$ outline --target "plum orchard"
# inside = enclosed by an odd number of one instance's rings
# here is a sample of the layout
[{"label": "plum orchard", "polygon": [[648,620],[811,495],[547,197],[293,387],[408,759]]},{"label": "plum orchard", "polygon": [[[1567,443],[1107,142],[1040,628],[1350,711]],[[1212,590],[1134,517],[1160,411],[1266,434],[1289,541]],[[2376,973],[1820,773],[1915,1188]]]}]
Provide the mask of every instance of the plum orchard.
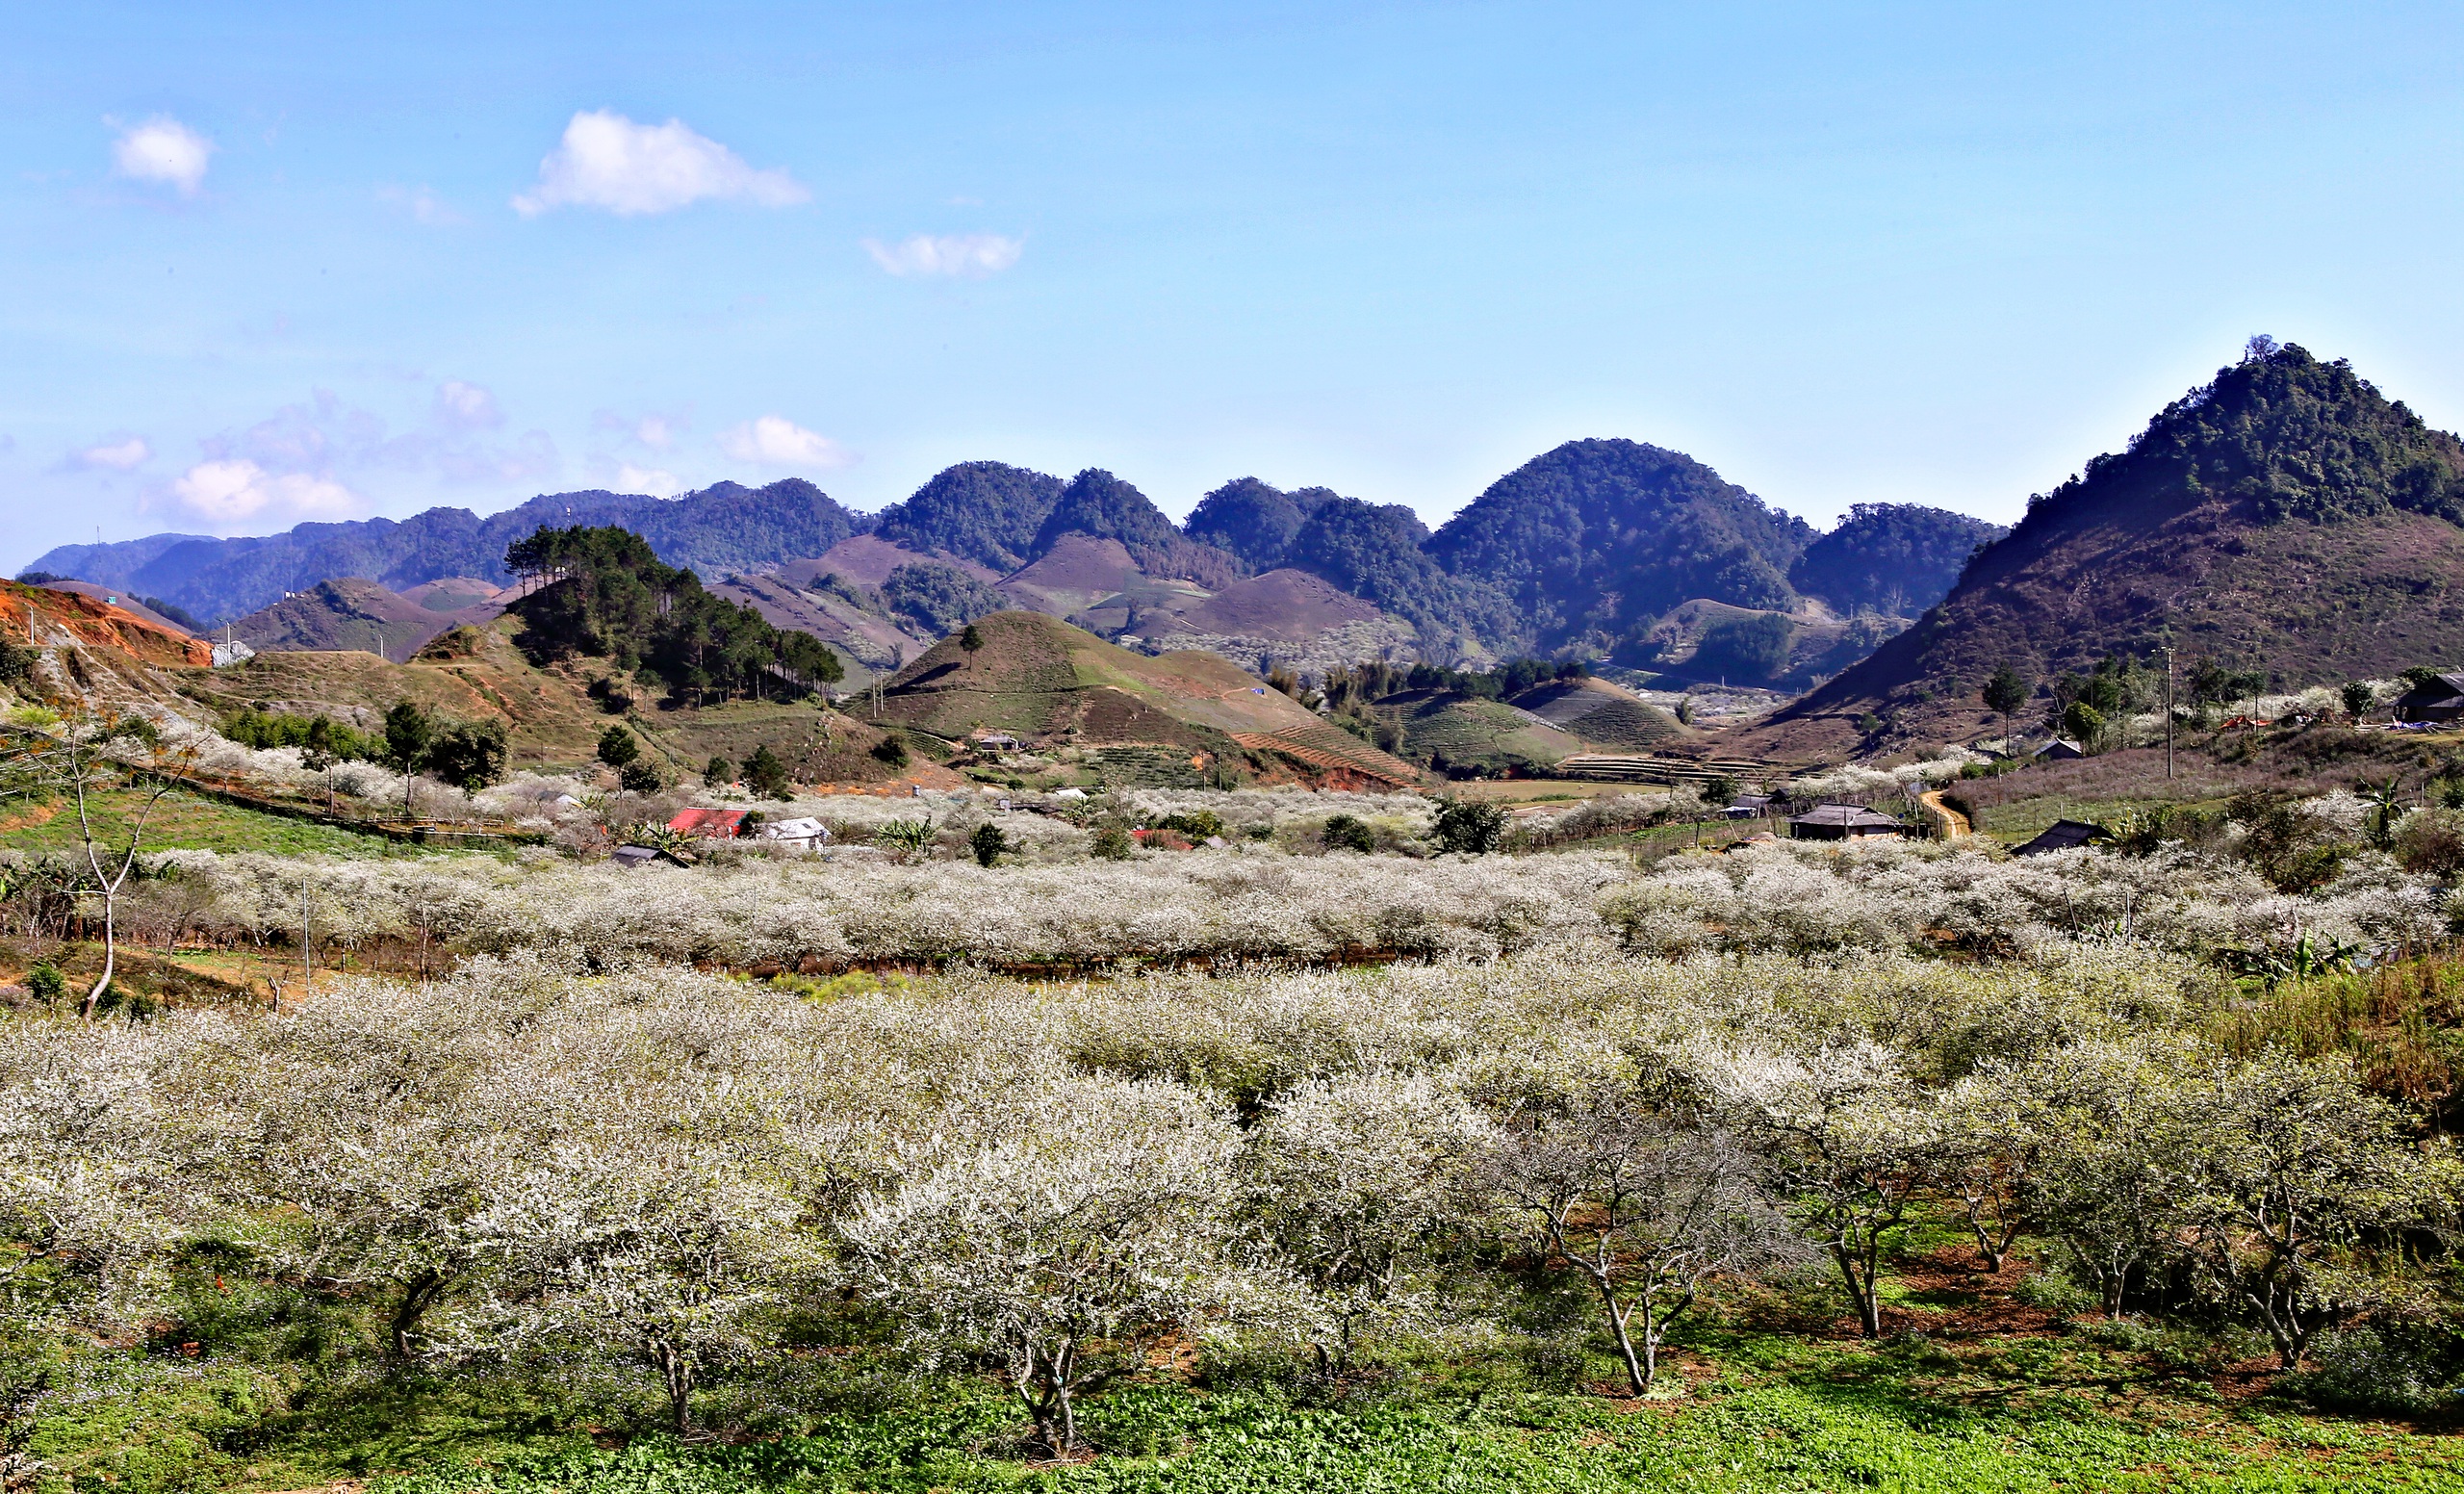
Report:
[{"label": "plum orchard", "polygon": [[1774,1267],[1827,1269],[1840,1308],[1869,1334],[1885,1329],[1886,1247],[1915,1212],[1976,1220],[1986,1254],[2022,1227],[2110,1306],[2251,1324],[2290,1366],[2322,1330],[2437,1298],[2436,1240],[2455,1210],[2457,1162],[2412,1116],[2355,1088],[2348,1066],[2222,1052],[2198,1035],[2237,991],[2209,966],[2141,943],[2042,938],[2021,958],[1962,964],[1875,949],[1637,956],[1568,944],[1478,963],[1030,986],[970,972],[817,996],[654,964],[528,951],[476,960],[424,987],[358,979],[277,1015],[178,1011],[131,1027],[26,1014],[0,1026],[0,1224],[13,1248],[8,1332],[142,1337],[195,1261],[381,1310],[393,1354],[450,1363],[624,1368],[656,1387],[674,1428],[692,1426],[696,1394],[837,1320],[885,1324],[918,1365],[982,1366],[1004,1381],[1050,1452],[1080,1444],[1079,1398],[1175,1341],[1284,1352],[1331,1376],[1365,1350],[1478,1330],[1541,1272],[1584,1293],[1643,1387],[1670,1326]]}]

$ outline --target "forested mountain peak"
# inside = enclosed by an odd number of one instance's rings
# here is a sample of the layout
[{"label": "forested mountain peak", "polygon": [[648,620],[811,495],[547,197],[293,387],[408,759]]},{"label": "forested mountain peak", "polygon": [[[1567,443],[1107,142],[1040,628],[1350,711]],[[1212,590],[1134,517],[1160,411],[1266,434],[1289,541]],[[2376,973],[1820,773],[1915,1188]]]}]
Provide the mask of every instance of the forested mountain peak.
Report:
[{"label": "forested mountain peak", "polygon": [[1953,511],[1915,504],[1857,503],[1838,526],[1813,542],[1789,571],[1789,581],[1800,593],[1820,598],[1844,614],[1912,615],[1946,595],[1974,553],[2009,532],[2003,527]]},{"label": "forested mountain peak", "polygon": [[937,474],[906,501],[881,511],[873,528],[881,537],[919,551],[944,553],[1008,573],[1032,559],[1038,533],[1061,497],[1066,483],[1057,477],[994,461],[973,461],[954,465]]},{"label": "forested mountain peak", "polygon": [[1033,554],[1040,557],[1068,532],[1119,541],[1147,575],[1184,579],[1211,587],[1222,587],[1239,579],[1243,568],[1235,555],[1188,538],[1140,489],[1103,469],[1089,468],[1074,476],[1041,524],[1033,545]]},{"label": "forested mountain peak", "polygon": [[1335,495],[1329,488],[1314,487],[1288,493],[1251,477],[1245,476],[1205,494],[1184,526],[1191,538],[1224,550],[1240,557],[1254,574],[1283,566],[1296,534],[1319,505]]},{"label": "forested mountain peak", "polygon": [[2385,397],[2342,360],[2323,362],[2301,348],[2256,338],[2241,360],[2160,411],[2123,451],[2096,456],[2055,491],[2033,498],[2023,522],[1970,562],[1956,588],[1914,626],[1774,720],[1776,731],[1845,736],[1852,721],[1890,738],[1994,730],[1974,695],[1992,672],[2007,667],[2031,683],[2092,667],[2107,656],[2145,657],[2169,641],[2178,660],[2262,671],[2276,687],[2298,687],[2464,657],[2464,605],[2451,580],[2464,570],[2464,445]]},{"label": "forested mountain peak", "polygon": [[1696,597],[1755,608],[1784,608],[1796,599],[1785,573],[1815,536],[1810,525],[1776,510],[1685,454],[1621,438],[1570,441],[1507,474],[1440,528],[1427,550],[1450,574],[1486,580],[1510,596],[1540,647],[1613,647],[1667,608]]}]

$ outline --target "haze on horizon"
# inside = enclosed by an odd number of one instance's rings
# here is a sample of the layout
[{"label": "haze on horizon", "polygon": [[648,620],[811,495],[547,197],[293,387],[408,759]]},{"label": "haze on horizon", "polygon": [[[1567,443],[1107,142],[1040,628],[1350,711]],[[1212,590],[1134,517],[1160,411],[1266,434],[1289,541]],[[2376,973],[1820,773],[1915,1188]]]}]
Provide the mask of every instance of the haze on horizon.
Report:
[{"label": "haze on horizon", "polygon": [[1433,525],[1528,456],[1575,436],[1625,436],[1688,451],[1784,509],[1826,523],[1857,501],[1931,502],[2002,522],[2266,332],[2354,365],[2440,427],[2464,427],[2464,374],[2446,353],[2464,327],[2448,250],[2458,229],[2464,15],[2451,7],[2100,6],[1992,16],[1951,6],[1695,8],[1580,5],[756,7],[445,5],[407,14],[377,7],[97,5],[15,14],[0,30],[0,506],[12,572],[54,545],[175,529],[229,535],[453,503],[485,512],[563,488],[658,492],[803,475],[857,509],[879,509],[959,459],[1117,471],[1175,514],[1239,474],[1414,506]]}]

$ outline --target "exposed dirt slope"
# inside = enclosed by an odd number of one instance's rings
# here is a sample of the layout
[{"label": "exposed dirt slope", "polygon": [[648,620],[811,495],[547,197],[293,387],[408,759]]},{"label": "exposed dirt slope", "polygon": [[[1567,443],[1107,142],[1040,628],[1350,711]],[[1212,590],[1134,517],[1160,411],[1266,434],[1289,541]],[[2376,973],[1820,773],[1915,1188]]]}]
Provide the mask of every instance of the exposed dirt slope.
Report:
[{"label": "exposed dirt slope", "polygon": [[13,642],[47,646],[69,641],[111,651],[138,664],[164,667],[211,664],[210,646],[167,623],[149,620],[151,616],[74,592],[0,580],[0,632]]}]

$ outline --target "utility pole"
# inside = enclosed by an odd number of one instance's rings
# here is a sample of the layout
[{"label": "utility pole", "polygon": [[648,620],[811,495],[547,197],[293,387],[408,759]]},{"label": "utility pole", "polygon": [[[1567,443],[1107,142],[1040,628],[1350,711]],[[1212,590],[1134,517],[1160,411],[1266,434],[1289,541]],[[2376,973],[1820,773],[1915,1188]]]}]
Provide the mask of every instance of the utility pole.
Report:
[{"label": "utility pole", "polygon": [[2173,649],[2169,643],[2164,649],[2167,664],[2166,706],[2166,737],[2169,782],[2174,778],[2174,671]]}]

